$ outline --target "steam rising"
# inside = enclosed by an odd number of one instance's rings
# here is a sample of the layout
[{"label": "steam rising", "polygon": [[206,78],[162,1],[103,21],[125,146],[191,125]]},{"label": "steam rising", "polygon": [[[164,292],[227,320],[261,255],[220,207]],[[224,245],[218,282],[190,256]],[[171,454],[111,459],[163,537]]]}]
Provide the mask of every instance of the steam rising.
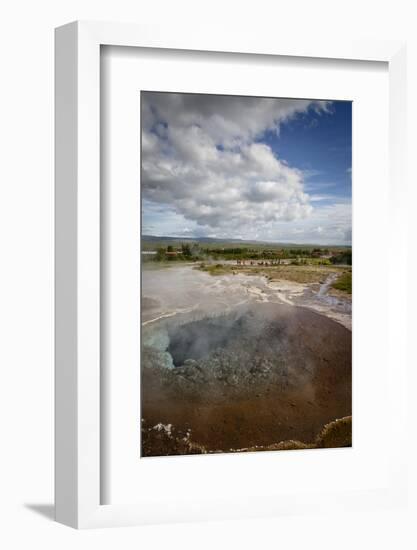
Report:
[{"label": "steam rising", "polygon": [[[308,303],[310,290],[303,285],[287,282],[270,283],[263,277],[239,275],[214,277],[185,265],[142,273],[147,294],[142,304],[141,386],[143,449],[144,455],[179,454],[232,450],[293,440],[311,442],[327,422],[351,414],[351,332],[342,325],[305,307],[295,307],[296,301]],[[337,308],[334,304],[326,302],[327,294],[316,292],[316,300],[320,307]]]}]

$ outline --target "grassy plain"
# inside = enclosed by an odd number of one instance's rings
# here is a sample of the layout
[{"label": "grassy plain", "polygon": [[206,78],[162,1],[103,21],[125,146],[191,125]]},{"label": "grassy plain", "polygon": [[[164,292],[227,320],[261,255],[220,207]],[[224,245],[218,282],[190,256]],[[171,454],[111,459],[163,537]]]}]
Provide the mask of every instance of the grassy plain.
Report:
[{"label": "grassy plain", "polygon": [[259,275],[267,277],[269,281],[278,281],[283,280],[305,284],[324,283],[326,278],[333,273],[340,274],[335,285],[342,279],[342,284],[334,288],[347,292],[351,292],[351,285],[350,288],[347,281],[351,280],[351,269],[344,266],[322,265],[289,265],[257,266],[248,266],[225,264],[208,264],[202,263],[196,268],[206,272],[213,276],[242,273],[249,275]]},{"label": "grassy plain", "polygon": [[352,294],[352,274],[351,270],[347,271],[344,271],[339,278],[335,282],[332,286],[334,289],[339,290],[345,292],[349,294]]}]

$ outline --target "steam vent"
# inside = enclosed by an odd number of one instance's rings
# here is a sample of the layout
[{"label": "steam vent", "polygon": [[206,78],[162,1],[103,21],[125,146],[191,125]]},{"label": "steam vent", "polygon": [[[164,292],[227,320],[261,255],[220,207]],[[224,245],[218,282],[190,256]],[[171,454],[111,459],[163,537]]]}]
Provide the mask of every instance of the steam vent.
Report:
[{"label": "steam vent", "polygon": [[340,323],[306,308],[274,303],[255,302],[220,313],[204,316],[185,315],[144,327],[142,337],[142,425],[142,456],[324,447],[351,446],[351,332]]}]

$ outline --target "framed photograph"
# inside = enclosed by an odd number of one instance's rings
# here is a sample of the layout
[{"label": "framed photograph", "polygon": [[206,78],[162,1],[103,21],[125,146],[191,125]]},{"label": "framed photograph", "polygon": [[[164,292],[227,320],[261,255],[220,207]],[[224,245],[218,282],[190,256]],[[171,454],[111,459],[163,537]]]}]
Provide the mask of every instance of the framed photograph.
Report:
[{"label": "framed photograph", "polygon": [[[288,44],[271,37],[221,33],[215,38],[204,28],[184,33],[119,24],[75,22],[56,29],[56,520],[76,528],[261,516],[335,509],[345,510],[402,505],[406,492],[404,433],[406,373],[405,344],[405,299],[397,294],[398,281],[406,281],[400,242],[404,242],[405,61],[404,44],[384,41]],[[398,257],[394,269],[389,258]]]},{"label": "framed photograph", "polygon": [[141,457],[344,447],[352,447],[352,337],[351,329],[352,273],[351,235],[352,102],[243,96],[141,91],[141,190],[142,194],[141,271],[141,435]]}]

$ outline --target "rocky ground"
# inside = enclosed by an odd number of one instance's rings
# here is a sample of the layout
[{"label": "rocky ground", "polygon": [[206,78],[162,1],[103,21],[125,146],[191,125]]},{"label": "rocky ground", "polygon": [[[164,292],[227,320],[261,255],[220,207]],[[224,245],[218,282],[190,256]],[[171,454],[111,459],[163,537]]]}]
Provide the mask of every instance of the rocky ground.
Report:
[{"label": "rocky ground", "polygon": [[[149,426],[143,421],[142,426],[142,447],[144,456],[165,456],[220,453],[224,450],[210,450],[202,445],[194,442],[191,438],[191,430],[181,431],[170,424],[166,425],[160,423],[154,426]],[[325,425],[313,441],[309,443],[305,443],[298,440],[287,440],[267,445],[257,445],[250,447],[229,450],[228,452],[247,452],[289,450],[298,450],[332,448],[351,447],[352,441],[352,417],[348,416],[341,419],[337,419]]]}]

